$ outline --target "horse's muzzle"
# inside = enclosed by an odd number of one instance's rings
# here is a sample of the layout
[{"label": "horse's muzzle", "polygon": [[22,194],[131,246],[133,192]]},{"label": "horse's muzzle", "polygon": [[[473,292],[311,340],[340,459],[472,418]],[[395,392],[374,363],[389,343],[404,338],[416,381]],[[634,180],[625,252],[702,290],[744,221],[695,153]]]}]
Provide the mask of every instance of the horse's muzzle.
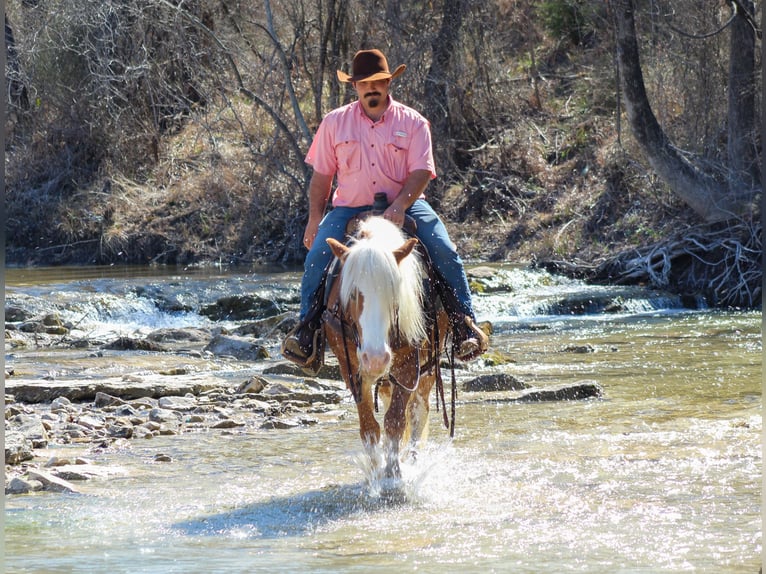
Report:
[{"label": "horse's muzzle", "polygon": [[359,359],[361,374],[365,378],[376,380],[384,376],[387,372],[391,364],[392,356],[390,349],[386,346],[381,351],[375,351],[364,349],[359,349]]}]

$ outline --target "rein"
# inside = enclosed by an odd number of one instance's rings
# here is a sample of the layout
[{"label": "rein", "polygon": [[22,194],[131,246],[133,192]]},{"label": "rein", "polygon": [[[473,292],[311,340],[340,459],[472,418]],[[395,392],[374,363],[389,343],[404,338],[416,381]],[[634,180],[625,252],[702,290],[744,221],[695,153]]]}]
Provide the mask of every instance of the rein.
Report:
[{"label": "rein", "polygon": [[[451,344],[448,353],[451,376],[450,412],[448,416],[440,359],[441,353],[439,346],[441,340],[438,319],[438,310],[435,301],[443,296],[439,278],[436,274],[427,252],[421,249],[429,281],[434,297],[426,297],[425,300],[429,302],[425,310],[431,325],[428,329],[430,344],[425,362],[421,363],[419,349],[417,353],[417,370],[414,385],[410,389],[389,373],[376,382],[374,389],[374,409],[378,412],[378,390],[381,384],[392,383],[411,393],[418,388],[421,374],[434,368],[437,413],[441,401],[444,425],[449,431],[450,438],[454,438],[456,415],[457,387],[454,361],[455,347]],[[336,300],[333,306],[326,306],[323,316],[325,322],[332,325],[335,330],[340,332],[344,348],[343,359],[349,378],[349,387],[356,403],[360,403],[362,399],[362,389],[361,366],[353,373],[350,351],[346,341],[353,341],[355,348],[359,348],[360,344],[357,324],[345,316],[340,300]],[[331,264],[333,281],[337,280],[340,273],[340,263],[336,260]],[[396,345],[400,345],[400,330],[396,326]],[[328,298],[330,288],[324,297]]]},{"label": "rein", "polygon": [[[344,314],[342,305],[338,302],[332,308],[327,310],[335,320],[339,323],[340,329],[341,337],[344,342],[349,340],[353,341],[355,348],[359,348],[360,344],[357,327],[356,323],[349,321]],[[349,346],[344,344],[344,357],[347,371],[349,374],[351,391],[356,403],[360,403],[362,390],[360,367],[356,372],[352,372],[351,358],[349,350]],[[398,386],[408,392],[413,392],[418,388],[421,371],[421,366],[418,352],[417,369],[415,379],[415,383],[411,388],[398,381],[393,374],[389,373],[376,382],[375,391],[375,409],[377,413],[377,390],[381,383],[390,382]],[[397,330],[397,340],[399,340],[398,329]],[[346,332],[350,329],[350,333]]]}]

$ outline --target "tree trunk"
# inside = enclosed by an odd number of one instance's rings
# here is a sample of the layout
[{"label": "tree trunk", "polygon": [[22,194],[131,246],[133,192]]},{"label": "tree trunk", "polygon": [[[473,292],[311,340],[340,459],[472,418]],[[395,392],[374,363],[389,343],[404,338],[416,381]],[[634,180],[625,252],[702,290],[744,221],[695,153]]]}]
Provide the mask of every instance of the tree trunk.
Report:
[{"label": "tree trunk", "polygon": [[732,190],[754,186],[758,178],[755,124],[755,34],[748,17],[753,15],[754,9],[753,1],[741,0],[737,2],[738,10],[731,27],[728,99],[728,155]]},{"label": "tree trunk", "polygon": [[641,67],[634,18],[634,2],[630,0],[617,0],[612,3],[615,11],[617,55],[626,110],[633,134],[646,155],[651,166],[676,194],[681,198],[701,217],[708,222],[724,221],[751,211],[751,203],[754,193],[753,188],[731,190],[726,177],[717,179],[699,168],[679,153],[669,140],[656,119],[648,100]]},{"label": "tree trunk", "polygon": [[444,0],[441,28],[437,36],[432,43],[432,61],[425,79],[425,90],[426,114],[432,125],[432,130],[437,137],[451,137],[453,130],[452,123],[449,112],[449,100],[447,88],[448,77],[452,65],[453,55],[456,51],[465,14],[469,0]]}]

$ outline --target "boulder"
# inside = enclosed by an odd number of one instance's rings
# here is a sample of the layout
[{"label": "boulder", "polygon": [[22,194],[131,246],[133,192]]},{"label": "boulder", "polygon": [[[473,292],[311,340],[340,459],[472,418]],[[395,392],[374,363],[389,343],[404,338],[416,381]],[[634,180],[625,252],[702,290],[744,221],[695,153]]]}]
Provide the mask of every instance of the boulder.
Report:
[{"label": "boulder", "polygon": [[34,469],[30,469],[28,473],[28,479],[42,483],[44,490],[56,492],[69,493],[79,493],[79,491],[73,484],[50,473],[40,470]]},{"label": "boulder", "polygon": [[268,351],[261,345],[257,343],[252,339],[228,335],[216,335],[204,349],[204,350],[218,356],[230,356],[240,360],[253,361],[258,361],[263,360],[269,357]]},{"label": "boulder", "polygon": [[530,386],[512,375],[505,373],[498,373],[483,375],[467,381],[463,383],[463,390],[469,392],[507,391],[512,390],[519,390],[528,388]]},{"label": "boulder", "polygon": [[6,430],[4,438],[5,456],[5,463],[11,465],[16,465],[25,461],[33,459],[34,455],[31,442],[20,432],[16,430]]}]

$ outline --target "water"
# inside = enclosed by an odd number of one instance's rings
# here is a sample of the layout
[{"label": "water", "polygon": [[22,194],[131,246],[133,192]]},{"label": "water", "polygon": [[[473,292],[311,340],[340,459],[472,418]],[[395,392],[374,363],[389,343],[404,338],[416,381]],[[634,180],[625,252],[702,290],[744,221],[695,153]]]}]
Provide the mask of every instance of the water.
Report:
[{"label": "water", "polygon": [[[495,324],[491,350],[513,361],[501,369],[537,386],[588,379],[597,381],[605,391],[602,400],[527,404],[509,403],[505,394],[459,393],[455,439],[450,441],[437,413],[433,414],[429,441],[416,461],[403,465],[403,483],[394,491],[369,479],[361,453],[354,408],[346,401],[347,416],[333,423],[287,431],[207,432],[132,442],[124,451],[85,454],[115,473],[109,478],[82,483],[83,495],[39,494],[5,498],[6,572],[594,572],[598,573],[757,572],[760,565],[761,389],[761,313],[683,309],[673,297],[640,291],[597,288],[511,269],[515,291],[489,292],[476,298],[478,316]],[[43,290],[35,280],[6,285],[9,300],[28,292],[85,317],[80,324],[84,332],[127,333],[203,321],[194,311],[159,313],[135,294],[135,286],[156,286],[167,297],[182,296],[199,306],[229,291],[261,289],[293,298],[299,275],[290,272],[235,276],[202,274],[186,279],[177,271],[167,276],[51,278]],[[9,361],[30,372],[41,361],[50,369],[75,360],[69,352],[15,350]],[[590,301],[595,312],[558,315],[563,297]],[[623,302],[618,310],[600,311],[603,298]],[[133,359],[111,369],[149,369]],[[48,454],[74,455],[78,448],[65,445]],[[172,463],[154,463],[155,453],[172,455]],[[119,312],[103,313],[105,295],[112,305]],[[492,370],[474,363],[472,375]],[[590,353],[571,352],[589,345]]]}]

